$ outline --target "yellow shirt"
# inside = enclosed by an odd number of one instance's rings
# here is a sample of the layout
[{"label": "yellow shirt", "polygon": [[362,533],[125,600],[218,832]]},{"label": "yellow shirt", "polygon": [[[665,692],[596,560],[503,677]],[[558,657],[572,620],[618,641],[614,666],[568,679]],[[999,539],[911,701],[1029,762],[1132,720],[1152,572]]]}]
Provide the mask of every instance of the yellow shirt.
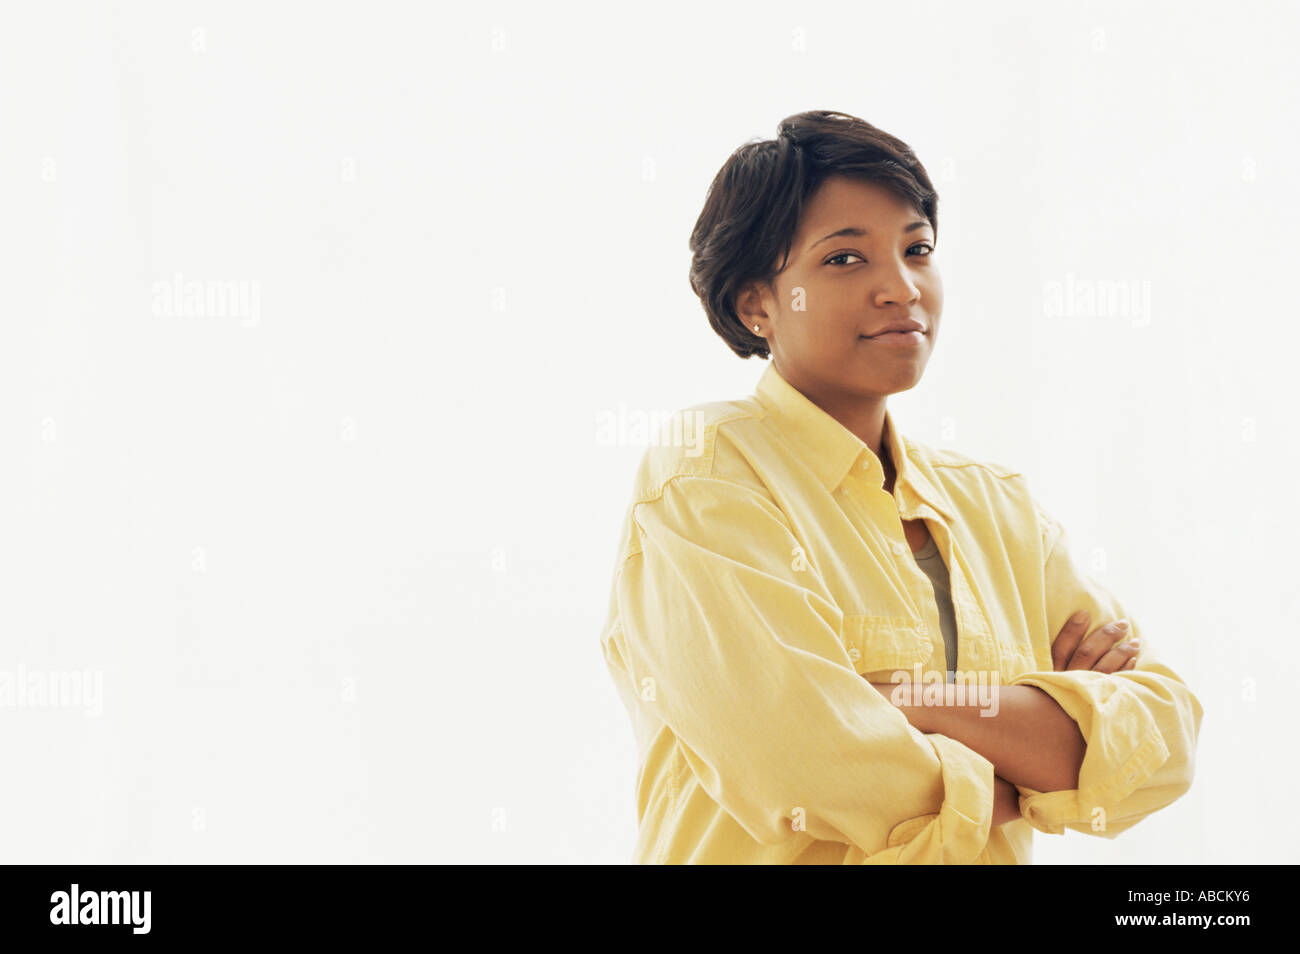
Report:
[{"label": "yellow shirt", "polygon": [[[1111,838],[1179,797],[1190,788],[1202,706],[1181,679],[1158,659],[1145,632],[1108,591],[1073,566],[1062,526],[1033,501],[1023,474],[904,439],[886,410],[885,439],[897,469],[893,495],[885,492],[883,464],[865,443],[784,380],[769,363],[751,397],[679,410],[641,460],[622,531],[607,621],[600,635],[604,656],[633,724],[638,750],[636,863],[1029,863],[1033,829],[1060,834],[1067,828]],[[904,540],[903,519],[923,519],[949,569],[959,640],[958,671],[1043,689],[1078,723],[1087,745],[1077,789],[1042,793],[1020,787],[1022,819],[992,827],[994,765],[948,735],[920,732],[873,686],[899,669],[944,677],[945,655],[933,589]],[[1096,624],[1126,617],[1142,643],[1136,668],[1120,673],[1052,670],[1051,644],[1069,616],[1083,607]]]}]

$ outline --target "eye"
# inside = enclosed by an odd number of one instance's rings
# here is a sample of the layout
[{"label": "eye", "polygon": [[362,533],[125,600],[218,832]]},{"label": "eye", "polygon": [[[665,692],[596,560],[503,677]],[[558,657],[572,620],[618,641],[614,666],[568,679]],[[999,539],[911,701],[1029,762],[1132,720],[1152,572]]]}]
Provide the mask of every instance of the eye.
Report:
[{"label": "eye", "polygon": [[[829,265],[836,264],[845,265],[851,263],[837,263],[837,260],[849,257],[858,258],[865,261],[861,256],[854,252],[846,251],[842,251],[831,256],[823,263]],[[920,249],[927,250],[918,257],[927,257],[934,252],[933,246],[928,243],[918,243],[910,247],[909,251]]]}]

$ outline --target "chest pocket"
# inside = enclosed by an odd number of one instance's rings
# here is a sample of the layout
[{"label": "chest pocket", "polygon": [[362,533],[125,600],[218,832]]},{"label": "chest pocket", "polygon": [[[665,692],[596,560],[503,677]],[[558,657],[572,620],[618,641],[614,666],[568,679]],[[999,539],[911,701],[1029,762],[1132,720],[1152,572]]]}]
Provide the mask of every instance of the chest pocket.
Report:
[{"label": "chest pocket", "polygon": [[921,631],[922,625],[910,617],[855,614],[845,614],[843,620],[840,636],[855,670],[862,675],[883,670],[910,669],[917,664],[925,665],[935,651],[930,633]]}]

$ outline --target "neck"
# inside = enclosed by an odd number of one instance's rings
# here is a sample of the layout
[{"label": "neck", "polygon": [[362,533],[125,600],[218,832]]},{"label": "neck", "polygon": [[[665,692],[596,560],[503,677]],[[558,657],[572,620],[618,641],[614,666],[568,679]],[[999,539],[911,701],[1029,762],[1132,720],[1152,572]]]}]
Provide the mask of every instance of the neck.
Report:
[{"label": "neck", "polygon": [[892,459],[892,450],[888,446],[882,435],[882,439],[880,443],[880,448],[877,454],[881,461],[885,476],[884,481],[884,490],[892,495],[896,474]]},{"label": "neck", "polygon": [[819,387],[817,382],[803,380],[796,374],[790,373],[774,358],[776,369],[783,379],[860,439],[880,460],[885,471],[886,489],[892,494],[895,473],[888,449],[884,447],[884,424],[886,412],[885,395],[873,395],[851,394]]}]

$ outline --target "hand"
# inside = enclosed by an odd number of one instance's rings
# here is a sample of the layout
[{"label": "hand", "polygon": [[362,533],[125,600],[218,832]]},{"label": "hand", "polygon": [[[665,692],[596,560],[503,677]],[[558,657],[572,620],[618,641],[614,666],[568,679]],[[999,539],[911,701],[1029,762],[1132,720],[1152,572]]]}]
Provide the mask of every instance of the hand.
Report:
[{"label": "hand", "polygon": [[1128,636],[1128,630],[1108,631],[1115,623],[1097,628],[1086,635],[1089,620],[1085,611],[1084,618],[1079,622],[1067,621],[1060,631],[1052,649],[1054,671],[1075,670],[1089,670],[1110,673],[1135,668],[1139,648],[1136,642],[1120,642]]},{"label": "hand", "polygon": [[1019,791],[1015,785],[1000,776],[994,775],[994,792],[992,825],[995,826],[1022,818],[1019,806]]}]

